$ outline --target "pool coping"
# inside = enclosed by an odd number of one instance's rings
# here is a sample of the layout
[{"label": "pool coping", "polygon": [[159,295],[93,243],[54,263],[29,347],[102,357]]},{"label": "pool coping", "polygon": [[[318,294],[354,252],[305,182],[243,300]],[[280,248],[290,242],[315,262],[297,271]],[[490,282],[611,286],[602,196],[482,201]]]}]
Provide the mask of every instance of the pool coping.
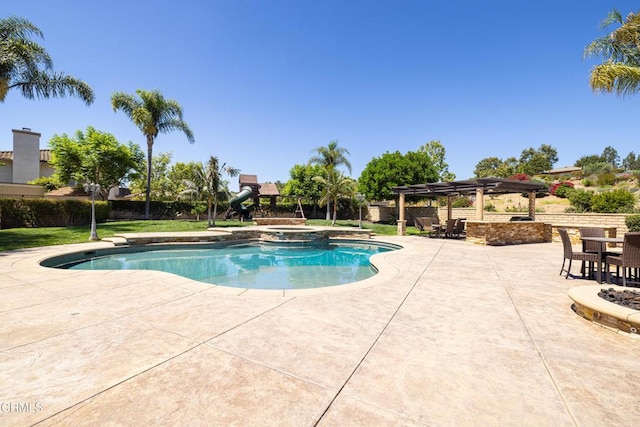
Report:
[{"label": "pool coping", "polygon": [[[194,245],[251,241],[261,241],[257,236],[266,231],[274,231],[273,227],[283,226],[249,226],[236,228],[232,230],[213,228],[200,232],[166,232],[122,233],[95,243],[96,246],[77,248],[71,247],[58,253],[38,259],[37,266],[27,265],[27,270],[32,271],[34,267],[49,270],[61,270],[41,265],[48,259],[75,253],[114,247],[123,247],[147,246],[194,243]],[[394,242],[400,248],[392,251],[376,254],[370,257],[370,262],[377,272],[374,276],[358,281],[340,285],[303,289],[270,289],[266,290],[218,285],[195,280],[171,273],[159,271],[137,270],[125,270],[130,272],[143,271],[150,277],[156,277],[160,280],[168,276],[176,280],[181,280],[209,285],[215,294],[243,296],[261,296],[268,297],[279,296],[286,298],[349,291],[367,288],[389,281],[398,275],[399,271],[386,257],[391,256],[403,256],[404,251],[411,250],[411,243],[405,243],[399,244]],[[337,236],[350,235],[350,237],[331,237],[332,240],[356,241],[380,243],[391,243],[371,236],[371,230],[357,229],[346,227],[303,226],[305,231],[326,233]],[[284,230],[285,233],[299,233],[300,229]],[[266,244],[274,241],[265,240]],[[358,238],[358,236],[368,236],[365,238]],[[277,228],[276,232],[284,231]],[[90,275],[93,271],[87,271]],[[94,273],[99,274],[100,270]]]}]

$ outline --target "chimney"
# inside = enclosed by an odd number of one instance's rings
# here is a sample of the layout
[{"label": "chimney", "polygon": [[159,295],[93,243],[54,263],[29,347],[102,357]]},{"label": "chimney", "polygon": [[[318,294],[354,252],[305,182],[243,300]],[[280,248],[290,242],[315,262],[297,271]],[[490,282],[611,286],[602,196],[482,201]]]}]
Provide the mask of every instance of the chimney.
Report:
[{"label": "chimney", "polygon": [[33,132],[28,128],[24,128],[20,130],[13,129],[13,183],[26,183],[40,177],[40,154],[39,141],[41,134]]}]

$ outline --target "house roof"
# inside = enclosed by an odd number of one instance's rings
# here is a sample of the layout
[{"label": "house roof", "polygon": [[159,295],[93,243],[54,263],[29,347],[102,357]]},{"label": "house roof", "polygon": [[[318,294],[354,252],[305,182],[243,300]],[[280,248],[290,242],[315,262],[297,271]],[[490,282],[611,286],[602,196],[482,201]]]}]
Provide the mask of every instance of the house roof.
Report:
[{"label": "house roof", "polygon": [[467,194],[473,194],[478,189],[483,189],[485,193],[492,194],[502,194],[526,192],[544,192],[548,191],[548,186],[540,182],[524,181],[512,180],[500,178],[479,178],[467,180],[447,182],[431,183],[392,187],[392,191],[396,194],[432,196],[447,196]]},{"label": "house roof", "polygon": [[262,196],[278,196],[280,195],[279,191],[277,187],[274,183],[262,183],[261,185],[260,183],[259,195]]},{"label": "house roof", "polygon": [[239,180],[240,186],[245,185],[258,185],[257,175],[240,174],[239,176]]},{"label": "house roof", "polygon": [[582,171],[582,168],[578,167],[570,166],[566,166],[564,167],[558,168],[547,171],[544,173],[556,175],[557,174],[566,174],[574,172],[578,172]]},{"label": "house roof", "polygon": [[[40,162],[50,162],[51,156],[51,150],[45,149],[47,150],[39,150],[40,152]],[[13,151],[0,151],[0,161],[5,160],[13,161]]]}]

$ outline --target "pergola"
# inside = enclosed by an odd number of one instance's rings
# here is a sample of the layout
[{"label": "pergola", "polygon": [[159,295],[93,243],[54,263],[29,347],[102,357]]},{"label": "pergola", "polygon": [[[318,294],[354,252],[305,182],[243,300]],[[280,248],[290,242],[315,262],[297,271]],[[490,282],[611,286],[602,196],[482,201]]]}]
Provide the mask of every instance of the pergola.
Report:
[{"label": "pergola", "polygon": [[480,178],[458,181],[419,184],[393,187],[392,191],[399,196],[399,221],[405,221],[404,215],[405,195],[411,195],[433,197],[448,196],[448,219],[452,214],[452,198],[456,196],[476,194],[476,220],[483,220],[484,207],[483,196],[487,194],[529,193],[529,206],[528,213],[531,218],[535,218],[535,203],[536,193],[543,193],[548,191],[547,185],[539,182],[521,181],[490,177],[492,178]]}]

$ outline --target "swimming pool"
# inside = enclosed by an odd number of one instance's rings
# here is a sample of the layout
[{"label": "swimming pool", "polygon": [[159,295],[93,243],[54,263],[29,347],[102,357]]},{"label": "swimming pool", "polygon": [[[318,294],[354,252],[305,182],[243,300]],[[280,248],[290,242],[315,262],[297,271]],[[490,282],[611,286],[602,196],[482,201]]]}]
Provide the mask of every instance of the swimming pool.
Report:
[{"label": "swimming pool", "polygon": [[43,261],[43,266],[76,270],[154,270],[168,272],[206,283],[232,287],[258,289],[301,289],[334,286],[367,279],[378,273],[369,260],[373,255],[401,248],[399,246],[362,241],[335,241],[302,245],[288,243],[280,244],[251,242],[251,243],[216,245],[189,245],[134,248],[123,248],[119,250],[106,250],[67,255]]}]

